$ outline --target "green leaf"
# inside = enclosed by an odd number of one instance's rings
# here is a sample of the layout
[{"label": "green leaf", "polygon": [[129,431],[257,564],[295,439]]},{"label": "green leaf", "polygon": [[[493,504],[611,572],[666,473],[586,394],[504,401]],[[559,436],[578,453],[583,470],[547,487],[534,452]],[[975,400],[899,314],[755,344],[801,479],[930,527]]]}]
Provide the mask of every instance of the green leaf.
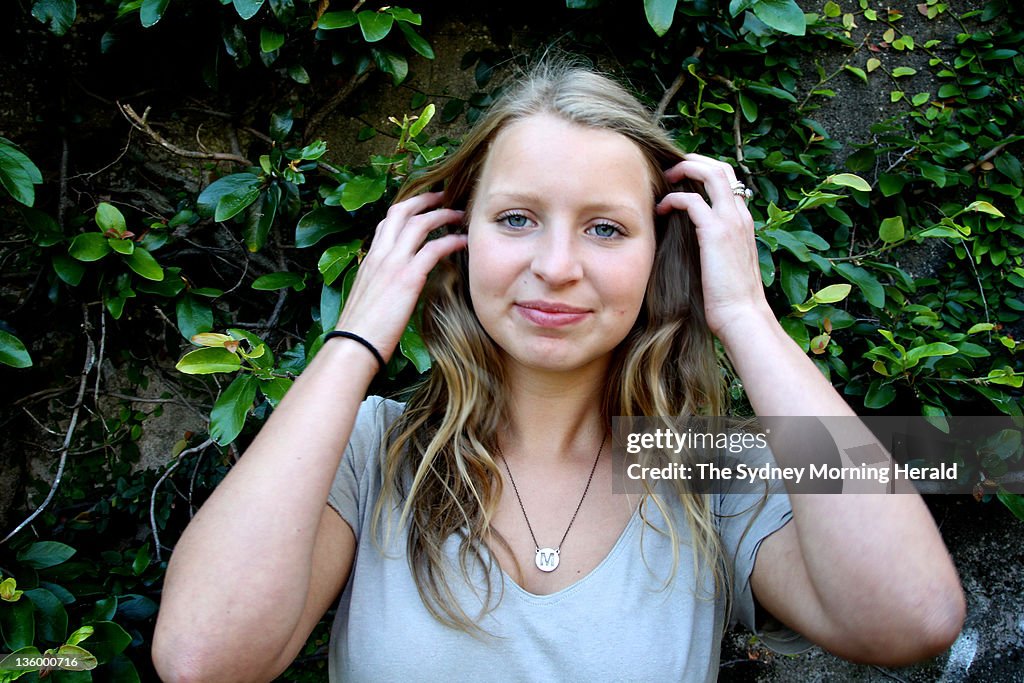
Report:
[{"label": "green leaf", "polygon": [[24,368],[32,366],[33,362],[23,343],[15,336],[5,331],[0,330],[0,364],[6,365],[16,368]]},{"label": "green leaf", "polygon": [[386,12],[379,12],[368,10],[364,10],[357,13],[357,19],[365,40],[370,43],[377,42],[381,40],[388,35],[394,23],[394,16]]},{"label": "green leaf", "polygon": [[414,122],[410,125],[409,132],[409,137],[414,137],[418,136],[434,117],[436,109],[434,104],[430,103],[425,106]]},{"label": "green leaf", "polygon": [[404,22],[399,22],[398,26],[410,47],[416,52],[426,58],[431,60],[435,58],[435,54],[433,49],[429,43],[422,37],[408,24]]},{"label": "green leaf", "polygon": [[36,609],[37,637],[50,642],[62,642],[67,634],[68,616],[63,604],[53,593],[43,588],[25,591],[25,596],[32,602]]},{"label": "green leaf", "polygon": [[677,3],[677,0],[644,0],[644,6],[647,22],[659,37],[664,36],[672,25]]},{"label": "green leaf", "polygon": [[350,11],[336,11],[324,13],[317,22],[317,28],[326,30],[330,30],[346,28],[356,25],[358,21],[354,12]]},{"label": "green leaf", "polygon": [[307,71],[304,67],[298,64],[294,64],[288,67],[288,71],[289,77],[297,83],[305,85],[308,85],[311,81]]},{"label": "green leaf", "polygon": [[76,0],[37,0],[32,9],[32,16],[44,24],[49,23],[49,28],[52,33],[58,36],[63,36],[75,20],[77,13]]},{"label": "green leaf", "polygon": [[834,267],[838,273],[850,282],[858,286],[869,304],[877,308],[883,308],[885,303],[885,292],[883,287],[874,276],[862,267],[847,263],[833,263]]},{"label": "green leaf", "polygon": [[[88,624],[97,621],[108,621],[113,619],[116,612],[118,601],[117,596],[111,596],[97,600],[93,606],[82,618],[82,624]],[[92,634],[92,628],[84,625],[70,636],[66,642],[72,645],[76,645],[87,637]],[[84,633],[87,628],[88,632]]]},{"label": "green leaf", "polygon": [[34,185],[42,183],[42,176],[37,166],[12,142],[6,138],[0,137],[0,183],[11,195],[15,200],[24,205],[30,207],[34,204]]},{"label": "green leaf", "polygon": [[332,330],[336,325],[340,316],[342,301],[342,288],[331,286],[325,284],[322,289],[320,300],[320,323],[323,330]]},{"label": "green leaf", "polygon": [[272,379],[259,379],[259,387],[261,391],[273,407],[276,407],[280,401],[293,384],[293,379],[276,377]]},{"label": "green leaf", "polygon": [[744,118],[751,123],[755,122],[758,116],[758,107],[757,102],[741,92],[738,96],[740,105]]},{"label": "green leaf", "polygon": [[136,245],[129,239],[123,239],[107,238],[108,244],[114,252],[124,255],[129,255],[133,253]]},{"label": "green leaf", "polygon": [[794,0],[759,0],[753,6],[753,12],[756,17],[769,26],[784,33],[797,36],[803,36],[806,32],[806,19],[802,10]]},{"label": "green leaf", "polygon": [[800,347],[805,352],[809,351],[810,345],[810,339],[807,327],[802,320],[788,316],[786,316],[780,319],[780,324],[786,332]]},{"label": "green leaf", "polygon": [[787,259],[782,259],[780,266],[780,282],[782,289],[791,305],[803,302],[807,295],[809,274],[807,268],[800,264],[795,264]]},{"label": "green leaf", "polygon": [[76,286],[80,283],[85,271],[85,267],[78,261],[74,260],[63,254],[57,253],[53,253],[51,257],[52,266],[55,272],[61,280],[71,286]]},{"label": "green leaf", "polygon": [[884,242],[889,243],[900,241],[905,237],[905,230],[903,220],[901,216],[897,216],[884,219],[879,226],[879,236]]},{"label": "green leaf", "polygon": [[795,104],[797,101],[794,95],[787,91],[777,87],[765,85],[761,83],[754,82],[746,84],[746,88],[751,91],[761,94],[778,98]]},{"label": "green leaf", "polygon": [[323,253],[318,263],[318,270],[323,276],[325,285],[332,285],[352,260],[358,253],[362,245],[362,240],[355,240],[344,244],[330,247]]},{"label": "green leaf", "polygon": [[197,199],[197,209],[201,216],[208,217],[213,217],[218,221],[223,221],[232,217],[244,209],[256,199],[260,190],[261,181],[260,177],[252,173],[235,173],[219,179],[204,189]]},{"label": "green leaf", "polygon": [[141,679],[132,661],[125,654],[121,653],[111,659],[107,664],[107,674],[109,683],[141,683]]},{"label": "green leaf", "polygon": [[897,67],[892,71],[892,75],[897,78],[901,77],[914,75],[917,70],[909,67]]},{"label": "green leaf", "polygon": [[966,211],[980,212],[1000,217],[1005,217],[1004,214],[990,203],[985,201],[975,201],[965,208]]},{"label": "green leaf", "polygon": [[969,328],[967,332],[968,335],[975,334],[979,332],[991,331],[991,330],[995,329],[995,325],[991,323],[976,323]]},{"label": "green leaf", "polygon": [[847,173],[842,173],[829,176],[824,181],[825,184],[834,184],[866,192],[871,190],[871,186],[863,179],[855,174]]},{"label": "green leaf", "polygon": [[274,183],[260,194],[246,218],[246,227],[243,238],[249,251],[254,253],[262,249],[265,245],[277,214],[281,195],[281,188],[279,184]]},{"label": "green leaf", "polygon": [[868,77],[866,73],[863,69],[848,64],[843,66],[843,68],[856,76],[861,79],[864,83],[868,83]]},{"label": "green leaf", "polygon": [[957,353],[957,348],[947,343],[939,342],[935,342],[911,348],[906,355],[906,359],[910,367],[917,364],[918,361],[923,358],[953,355]]},{"label": "green leaf", "polygon": [[836,303],[846,298],[849,294],[852,286],[844,284],[832,284],[814,293],[812,299],[815,303],[820,304]]},{"label": "green leaf", "polygon": [[251,285],[252,289],[264,291],[273,291],[293,287],[302,283],[303,279],[302,275],[292,272],[275,272],[258,277]]},{"label": "green leaf", "polygon": [[142,0],[142,4],[140,10],[140,18],[141,24],[144,28],[148,28],[159,22],[163,15],[169,3],[169,0]]},{"label": "green leaf", "polygon": [[176,321],[179,329],[184,338],[189,340],[197,334],[211,331],[213,327],[213,315],[210,306],[200,301],[190,294],[185,294],[176,301]]},{"label": "green leaf", "polygon": [[73,240],[68,250],[69,254],[79,261],[90,262],[99,260],[111,252],[111,248],[106,238],[101,234],[96,232],[78,234]]},{"label": "green leaf", "polygon": [[402,354],[412,362],[418,372],[422,374],[431,368],[431,358],[421,336],[411,321],[400,338],[399,347]]},{"label": "green leaf", "polygon": [[996,494],[999,501],[1019,519],[1024,521],[1024,496],[1004,491],[1000,491]]},{"label": "green leaf", "polygon": [[238,355],[222,347],[209,347],[197,349],[185,354],[175,367],[180,371],[186,374],[206,374],[234,372],[241,367],[241,360]]},{"label": "green leaf", "polygon": [[349,211],[355,211],[369,203],[375,202],[381,198],[386,188],[386,178],[382,176],[378,177],[366,176],[358,176],[347,182],[342,192],[341,203],[343,208]]},{"label": "green leaf", "polygon": [[99,664],[104,664],[126,648],[132,641],[131,636],[119,625],[111,621],[100,621],[92,624],[94,632],[85,642],[88,651],[95,656]]},{"label": "green leaf", "polygon": [[164,278],[164,272],[162,268],[148,250],[141,247],[136,247],[132,253],[123,257],[124,261],[132,270],[142,277],[154,281],[162,281]]},{"label": "green leaf", "polygon": [[75,549],[65,544],[54,541],[40,541],[32,544],[17,554],[18,560],[35,569],[43,569],[56,566],[66,561],[76,553]]},{"label": "green leaf", "polygon": [[375,62],[380,70],[391,75],[393,84],[397,86],[404,81],[408,74],[408,64],[405,57],[389,50],[381,49],[373,49],[372,54]]},{"label": "green leaf", "polygon": [[876,379],[871,382],[864,399],[864,406],[871,409],[881,409],[893,401],[896,396],[896,391],[889,383],[883,383],[883,379]]},{"label": "green leaf", "polygon": [[34,605],[28,600],[20,600],[13,603],[4,603],[0,611],[0,633],[7,648],[12,651],[32,646],[35,636]]},{"label": "green leaf", "polygon": [[257,13],[264,3],[264,0],[233,0],[234,7],[239,16],[244,20],[249,20]]},{"label": "green leaf", "polygon": [[903,189],[907,181],[906,176],[895,174],[888,174],[884,173],[879,176],[878,186],[885,197],[890,197],[899,194]]},{"label": "green leaf", "polygon": [[303,248],[313,246],[325,236],[345,230],[348,226],[346,222],[347,217],[345,213],[335,208],[327,207],[320,207],[306,214],[299,220],[296,228],[295,239],[296,247]]},{"label": "green leaf", "polygon": [[262,52],[269,53],[277,50],[285,43],[285,35],[272,30],[265,27],[261,27],[260,32],[260,48]]},{"label": "green leaf", "polygon": [[247,415],[252,406],[258,385],[257,379],[252,374],[242,374],[234,379],[224,392],[219,396],[212,409],[210,420],[210,436],[219,444],[223,446],[232,442],[239,434],[244,426]]},{"label": "green leaf", "polygon": [[396,21],[417,25],[422,25],[422,16],[406,8],[400,7],[388,7],[385,11],[392,15]]}]

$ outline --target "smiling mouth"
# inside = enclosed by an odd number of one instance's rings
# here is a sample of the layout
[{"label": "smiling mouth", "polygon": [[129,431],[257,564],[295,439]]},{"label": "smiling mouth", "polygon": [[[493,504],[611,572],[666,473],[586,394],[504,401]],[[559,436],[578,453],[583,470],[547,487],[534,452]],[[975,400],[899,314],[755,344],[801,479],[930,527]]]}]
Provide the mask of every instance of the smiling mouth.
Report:
[{"label": "smiling mouth", "polygon": [[567,326],[580,322],[590,315],[591,310],[557,303],[526,301],[528,302],[517,302],[514,306],[519,315],[534,325],[551,328]]}]

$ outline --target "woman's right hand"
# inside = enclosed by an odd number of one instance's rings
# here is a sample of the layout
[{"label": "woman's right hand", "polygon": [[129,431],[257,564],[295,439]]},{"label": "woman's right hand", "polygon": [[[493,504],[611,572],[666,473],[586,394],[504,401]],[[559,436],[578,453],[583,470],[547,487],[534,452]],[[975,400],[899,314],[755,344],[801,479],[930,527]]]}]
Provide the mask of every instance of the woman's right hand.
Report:
[{"label": "woman's right hand", "polygon": [[391,357],[411,316],[429,273],[442,258],[466,246],[466,234],[450,234],[424,243],[429,233],[445,225],[462,223],[465,211],[439,208],[443,198],[443,191],[418,195],[392,205],[385,218],[378,226],[370,249],[362,262],[336,327],[359,335],[372,343],[386,360]]}]

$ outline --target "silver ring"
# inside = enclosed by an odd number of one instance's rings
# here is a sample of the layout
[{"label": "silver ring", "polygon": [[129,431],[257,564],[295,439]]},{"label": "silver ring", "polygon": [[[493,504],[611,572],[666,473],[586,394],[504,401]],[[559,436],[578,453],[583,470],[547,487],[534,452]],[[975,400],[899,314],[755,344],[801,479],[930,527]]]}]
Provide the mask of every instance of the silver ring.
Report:
[{"label": "silver ring", "polygon": [[748,203],[755,193],[749,188],[747,188],[743,182],[737,180],[730,184],[731,191],[735,196],[742,197]]}]

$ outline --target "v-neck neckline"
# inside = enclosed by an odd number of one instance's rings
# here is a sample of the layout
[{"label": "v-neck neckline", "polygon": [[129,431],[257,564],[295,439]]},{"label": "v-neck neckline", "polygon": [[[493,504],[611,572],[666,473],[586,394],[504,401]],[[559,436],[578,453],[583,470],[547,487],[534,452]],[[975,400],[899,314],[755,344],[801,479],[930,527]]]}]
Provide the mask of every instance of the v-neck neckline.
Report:
[{"label": "v-neck neckline", "polygon": [[589,582],[597,575],[619,555],[632,538],[641,519],[640,509],[642,501],[634,509],[627,523],[613,546],[601,561],[590,571],[585,575],[567,586],[552,593],[542,594],[534,593],[526,589],[516,581],[497,563],[504,584],[509,587],[513,593],[530,602],[551,602],[556,601],[580,589],[585,583]]}]

